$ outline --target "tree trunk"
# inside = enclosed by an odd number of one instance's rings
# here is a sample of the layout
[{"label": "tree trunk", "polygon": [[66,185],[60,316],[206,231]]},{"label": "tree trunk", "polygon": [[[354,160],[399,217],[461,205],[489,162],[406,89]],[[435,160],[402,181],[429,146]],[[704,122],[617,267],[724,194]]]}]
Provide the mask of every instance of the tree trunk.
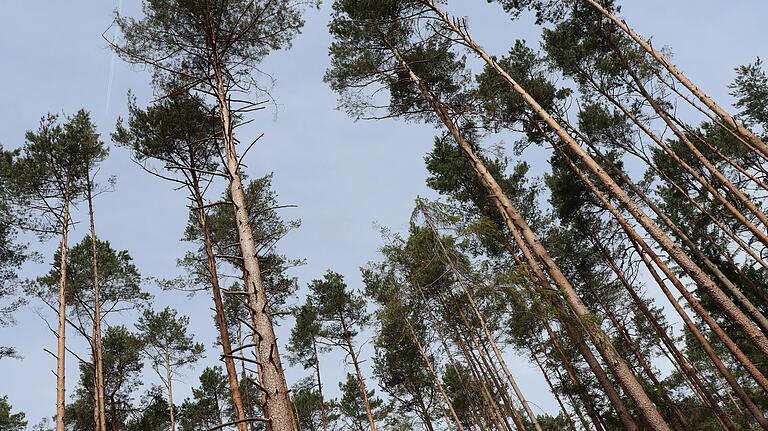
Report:
[{"label": "tree trunk", "polygon": [[596,238],[590,236],[590,240],[603,257],[609,264],[622,285],[632,298],[634,304],[651,324],[660,340],[662,344],[671,355],[670,361],[677,365],[678,370],[685,376],[693,392],[697,394],[704,404],[707,405],[722,424],[724,429],[731,431],[736,429],[734,424],[725,416],[715,400],[712,398],[711,391],[702,381],[697,374],[697,370],[691,365],[680,351],[653,314],[651,312],[626,278],[623,272],[607,254],[607,252]]},{"label": "tree trunk", "polygon": [[318,391],[320,396],[320,404],[321,416],[323,431],[328,431],[328,419],[326,414],[325,405],[325,400],[323,390],[322,381],[320,373],[320,369],[318,352],[317,347],[316,341],[313,337],[313,350],[315,358],[315,366],[317,383],[318,387]]},{"label": "tree trunk", "polygon": [[[572,431],[576,431],[576,426],[571,415],[567,410],[554,385],[546,371],[544,366],[539,360],[532,347],[531,349],[531,356],[534,361],[541,372],[546,382],[560,409],[561,414],[566,418]],[[572,406],[585,430],[589,429],[588,423],[576,406]]]},{"label": "tree trunk", "polygon": [[[690,140],[676,125],[665,111],[659,106],[657,102],[648,92],[634,69],[618,47],[609,38],[609,42],[634,82],[638,91],[672,132],[683,142],[696,159],[715,177],[719,183],[727,189],[729,197],[735,197],[737,201],[752,212],[764,226],[768,226],[768,217],[737,187],[727,178],[723,175],[721,171],[708,160]],[[686,168],[689,172],[711,192],[721,203],[765,245],[768,246],[768,235],[764,230],[756,226],[711,186],[710,182],[702,178],[694,169]],[[665,144],[664,149],[680,162],[683,161]]]},{"label": "tree trunk", "polygon": [[[587,392],[586,387],[579,378],[573,366],[566,356],[558,341],[556,334],[547,320],[542,319],[551,344],[558,354],[569,378],[575,386],[581,388],[579,391],[579,396],[582,401],[593,424],[595,431],[605,431],[606,426],[603,419],[597,411],[593,401]],[[613,403],[613,399],[609,395],[609,400],[616,411],[626,411],[626,408],[618,397],[615,397],[622,403],[617,406]],[[560,377],[560,372],[554,365],[553,368]],[[600,366],[599,370],[604,376],[604,372]],[[593,369],[593,374],[598,375],[596,374]],[[561,375],[561,381],[563,380]]]},{"label": "tree trunk", "polygon": [[[572,310],[582,322],[605,361],[629,396],[634,399],[638,407],[643,413],[652,429],[663,431],[670,431],[669,427],[622,358],[618,355],[603,330],[590,321],[589,312],[570,283],[517,210],[490,173],[461,134],[444,108],[429,91],[395,49],[395,54],[403,67],[407,69],[411,78],[431,104],[469,160],[480,180],[494,198],[505,210],[502,214],[510,230],[514,235],[518,235],[518,229],[539,258],[545,263],[545,268],[563,294]],[[447,16],[442,15],[446,24],[454,27],[458,34],[464,34]],[[536,258],[528,253],[527,260],[533,265],[538,265]],[[481,50],[487,60],[495,63],[488,55]],[[433,6],[431,0],[422,0]]]},{"label": "tree trunk", "polygon": [[366,412],[367,417],[371,431],[376,431],[375,421],[373,415],[368,397],[367,390],[364,377],[362,373],[356,353],[344,318],[340,316],[339,321],[344,334],[344,338],[348,352],[352,360],[355,370]]},{"label": "tree trunk", "polygon": [[[453,369],[456,372],[461,384],[466,388],[469,388],[463,377],[445,338],[445,336],[441,331],[437,330],[441,325],[442,322],[436,317],[425,296],[421,287],[422,286],[416,285],[420,296],[430,317],[431,322],[435,326],[437,335]],[[470,410],[475,418],[478,426],[479,426],[479,422],[476,417],[475,410],[470,407]],[[488,403],[490,402],[485,399],[485,391],[481,391],[483,394],[483,399]],[[484,413],[482,419],[488,422],[488,419]],[[481,414],[482,412],[482,406],[478,406]],[[467,359],[466,354],[464,359]]]},{"label": "tree trunk", "polygon": [[272,321],[258,262],[257,250],[250,223],[250,217],[247,205],[240,172],[240,164],[237,156],[235,140],[233,134],[229,104],[229,96],[225,88],[222,68],[216,63],[214,69],[216,84],[215,90],[220,113],[227,169],[230,180],[229,192],[235,208],[236,225],[244,270],[247,274],[246,290],[254,329],[254,339],[258,351],[257,356],[261,364],[259,374],[262,386],[265,390],[263,412],[268,421],[266,425],[268,431],[295,431],[297,428]]},{"label": "tree trunk", "polygon": [[173,399],[173,386],[172,381],[173,377],[171,368],[169,352],[166,351],[165,359],[166,375],[168,395],[168,401],[170,420],[171,431],[176,431],[175,409]]},{"label": "tree trunk", "polygon": [[[768,355],[768,339],[760,330],[719,288],[665,233],[627,194],[566,131],[553,117],[548,113],[486,52],[455,22],[435,6],[432,0],[421,0],[429,5],[446,25],[455,33],[492,68],[496,71],[525,102],[590,170],[610,192],[634,217],[669,255],[696,283],[705,288],[712,298],[760,351]],[[625,382],[630,385],[625,387],[633,397],[638,396],[638,405],[646,416],[650,425],[656,429],[668,430],[668,426],[633,376]],[[620,381],[629,376],[623,376]]]},{"label": "tree trunk", "polygon": [[726,110],[721,107],[702,91],[670,62],[665,58],[631,28],[629,27],[627,23],[614,15],[594,0],[584,0],[588,3],[595,9],[609,19],[636,42],[648,53],[661,64],[691,92],[695,96],[706,106],[725,122],[730,127],[745,138],[755,148],[765,156],[768,157],[768,146],[760,140],[757,136],[734,119]]},{"label": "tree trunk", "polygon": [[533,413],[516,381],[508,367],[504,358],[486,324],[484,319],[461,274],[456,267],[455,263],[449,254],[443,243],[431,218],[428,213],[422,209],[426,221],[432,232],[444,258],[451,269],[481,326],[483,333],[491,346],[495,356],[507,378],[523,408],[537,431],[542,431],[541,427],[535,414]]},{"label": "tree trunk", "polygon": [[56,372],[57,384],[56,409],[56,431],[65,431],[65,424],[64,419],[66,398],[65,397],[65,363],[66,347],[65,343],[66,311],[67,270],[68,234],[70,220],[70,207],[69,184],[67,184],[64,199],[62,221],[62,231],[60,245],[60,269],[58,318],[57,337],[57,368]]},{"label": "tree trunk", "polygon": [[[222,355],[227,373],[230,392],[232,396],[235,417],[238,422],[237,425],[238,431],[248,431],[248,424],[241,394],[239,380],[232,353],[231,341],[223,303],[213,246],[204,205],[203,197],[199,185],[199,179],[193,165],[191,170],[192,184],[192,190],[197,210],[198,221],[202,233],[209,279],[211,286],[222,349]],[[194,160],[194,156],[189,159]]]},{"label": "tree trunk", "polygon": [[407,316],[403,315],[403,319],[412,340],[417,347],[419,351],[420,356],[427,367],[433,379],[448,407],[452,417],[456,425],[460,431],[465,431],[461,421],[455,411],[453,404],[447,394],[441,382],[441,380],[435,369],[431,361],[428,357],[421,343],[418,338],[410,321]]},{"label": "tree trunk", "polygon": [[687,289],[682,284],[668,267],[642,239],[617,209],[610,203],[602,192],[598,190],[589,178],[563,153],[563,155],[574,171],[619,223],[627,234],[631,242],[643,259],[650,272],[673,306],[681,316],[688,327],[700,343],[712,361],[747,406],[752,414],[764,429],[768,429],[768,422],[733,376],[726,368],[709,343],[690,319],[653,268],[650,262],[649,257],[662,271],[695,310],[705,321],[745,367],[759,385],[766,389],[766,379],[751,361],[725,333]]},{"label": "tree trunk", "polygon": [[103,352],[101,328],[101,312],[100,289],[98,270],[97,247],[97,239],[95,227],[95,222],[93,200],[93,185],[89,174],[87,177],[87,195],[92,246],[92,265],[94,292],[93,335],[94,380],[95,410],[95,417],[96,421],[95,426],[96,431],[106,431],[106,420],[104,390],[103,359]]}]

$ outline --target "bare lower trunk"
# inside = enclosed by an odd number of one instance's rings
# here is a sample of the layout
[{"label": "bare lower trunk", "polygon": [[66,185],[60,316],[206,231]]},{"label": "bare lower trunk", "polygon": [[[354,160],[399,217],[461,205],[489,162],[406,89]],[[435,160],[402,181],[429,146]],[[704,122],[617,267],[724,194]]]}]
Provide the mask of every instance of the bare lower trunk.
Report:
[{"label": "bare lower trunk", "polygon": [[216,93],[220,114],[228,175],[230,177],[229,192],[235,208],[235,219],[244,270],[247,275],[245,289],[248,299],[257,350],[257,357],[260,362],[259,374],[264,393],[263,413],[268,420],[266,424],[268,431],[295,431],[297,427],[289,395],[269,308],[259,266],[256,244],[254,239],[240,172],[239,162],[236,151],[236,143],[233,135],[228,95],[225,89],[222,70],[217,64],[215,68],[216,82]]},{"label": "bare lower trunk", "polygon": [[[557,335],[553,330],[550,324],[547,320],[542,319],[542,322],[545,327],[550,342],[560,358],[563,365],[569,378],[574,385],[579,388],[578,394],[593,424],[595,431],[605,431],[605,425],[603,419],[596,410],[594,402],[586,391],[586,387],[581,381],[575,371],[573,366],[566,356],[557,339]],[[621,410],[626,410],[626,406],[620,407],[615,409],[617,412]],[[554,365],[553,368],[559,376],[560,372]],[[613,399],[611,401],[613,406]]]},{"label": "bare lower trunk", "polygon": [[[571,415],[567,410],[557,390],[545,369],[544,365],[539,360],[536,353],[531,348],[531,356],[534,361],[541,372],[552,394],[555,398],[561,413],[568,422],[571,430],[576,431],[576,426]],[[576,406],[572,406],[585,430],[590,428],[586,420]]]},{"label": "bare lower trunk", "polygon": [[238,431],[248,431],[249,428],[241,394],[238,375],[232,355],[232,347],[224,308],[210,232],[207,222],[207,217],[204,207],[204,203],[199,185],[197,173],[192,170],[191,175],[193,179],[193,192],[197,208],[198,220],[203,237],[208,272],[215,308],[216,317],[218,325],[220,341],[222,346],[222,354],[227,373],[230,392],[232,396],[233,405]]},{"label": "bare lower trunk", "polygon": [[460,431],[465,431],[462,423],[454,409],[453,403],[451,401],[443,386],[440,378],[433,366],[432,362],[427,355],[424,349],[419,341],[411,323],[407,316],[403,316],[404,322],[408,328],[409,334],[412,340],[417,347],[419,351],[420,356],[427,367],[446,404],[448,407],[454,422]]},{"label": "bare lower trunk", "polygon": [[95,419],[95,425],[96,431],[106,431],[106,415],[104,393],[103,354],[101,327],[101,311],[100,288],[98,270],[97,247],[97,241],[93,201],[93,185],[88,175],[87,192],[92,248],[92,264],[94,295],[93,332],[94,383]]},{"label": "bare lower trunk", "polygon": [[172,382],[173,378],[170,361],[169,353],[166,352],[166,374],[168,397],[168,402],[170,419],[170,423],[171,431],[176,431],[176,425],[174,404],[173,397],[173,386]]},{"label": "bare lower trunk", "polygon": [[60,244],[60,267],[58,321],[57,334],[57,366],[56,371],[57,385],[56,408],[56,431],[65,431],[65,426],[64,418],[65,410],[65,362],[66,348],[65,340],[66,316],[67,263],[68,241],[68,231],[70,222],[69,195],[69,188],[65,194],[62,221],[62,234]]},{"label": "bare lower trunk", "polygon": [[[534,112],[567,146],[573,152],[610,192],[633,216],[653,238],[660,247],[698,284],[706,290],[734,324],[740,328],[754,345],[768,355],[768,339],[760,330],[720,289],[666,234],[628,195],[549,113],[545,111],[527,91],[522,87],[454,21],[435,6],[432,0],[424,0],[444,22],[503,79],[507,82],[514,92],[521,96],[525,102]],[[633,377],[634,382],[626,382],[631,385],[624,388],[639,397],[638,405],[644,413],[649,423],[653,428],[667,430],[668,426],[637,382]]]},{"label": "bare lower trunk", "polygon": [[360,368],[358,359],[353,345],[344,319],[340,318],[341,327],[344,333],[344,337],[347,347],[348,352],[352,360],[365,408],[371,431],[376,431],[375,421],[373,415],[370,404],[364,377]]},{"label": "bare lower trunk", "polygon": [[669,268],[642,239],[618,210],[609,202],[607,198],[577,166],[563,152],[563,155],[573,170],[589,188],[602,204],[614,217],[619,223],[636,249],[641,255],[648,269],[673,306],[682,317],[687,326],[698,340],[711,360],[726,379],[749,409],[753,416],[764,429],[768,426],[768,422],[743,389],[724,365],[710,344],[691,320],[668,289],[665,283],[657,274],[650,261],[656,264],[695,310],[744,366],[757,383],[766,388],[766,379],[750,360],[727,335],[679,280]]},{"label": "bare lower trunk", "polygon": [[735,426],[731,422],[723,413],[716,402],[712,397],[710,388],[706,387],[698,375],[696,370],[683,355],[658,321],[656,317],[654,316],[626,278],[623,272],[608,255],[598,240],[594,238],[590,238],[593,244],[600,252],[603,257],[609,264],[622,285],[632,298],[634,304],[651,324],[660,340],[661,344],[669,351],[670,359],[679,371],[685,376],[691,388],[718,419],[726,430],[735,430]]},{"label": "bare lower trunk", "polygon": [[318,392],[320,397],[320,401],[321,419],[322,423],[323,431],[328,431],[328,420],[326,412],[325,404],[325,400],[320,372],[319,358],[318,353],[316,341],[313,338],[313,350],[315,358],[315,364],[316,376],[318,388]]},{"label": "bare lower trunk", "polygon": [[443,256],[449,266],[454,274],[461,288],[481,326],[483,333],[491,346],[497,361],[500,365],[523,408],[537,431],[542,431],[541,427],[536,416],[530,408],[523,393],[509,369],[503,356],[487,326],[484,319],[477,306],[471,293],[465,283],[462,274],[460,274],[441,239],[437,230],[430,216],[426,211],[422,211],[426,221],[434,235]]}]

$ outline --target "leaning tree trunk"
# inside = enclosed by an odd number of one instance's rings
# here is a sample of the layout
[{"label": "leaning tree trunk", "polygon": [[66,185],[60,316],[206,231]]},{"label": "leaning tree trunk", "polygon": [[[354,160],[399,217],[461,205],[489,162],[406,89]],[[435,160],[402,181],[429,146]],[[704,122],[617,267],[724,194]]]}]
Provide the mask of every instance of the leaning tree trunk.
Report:
[{"label": "leaning tree trunk", "polygon": [[[648,232],[662,249],[698,284],[704,288],[736,326],[740,328],[751,342],[762,352],[768,354],[768,338],[698,266],[666,234],[628,195],[605,171],[547,111],[543,109],[533,97],[510,76],[497,62],[470,37],[462,27],[434,4],[432,0],[421,0],[435,12],[442,22],[446,25],[492,68],[534,112],[553,131],[599,180]],[[659,429],[668,429],[667,425],[638,383],[630,392],[638,391],[637,395],[648,400],[637,404],[645,412],[650,425]]]},{"label": "leaning tree trunk", "polygon": [[222,355],[227,373],[230,392],[232,396],[233,405],[238,431],[248,431],[249,428],[241,394],[239,380],[232,352],[231,341],[223,303],[212,240],[208,224],[207,216],[197,173],[192,165],[191,175],[192,179],[192,190],[197,208],[198,221],[203,237],[203,241],[206,257],[207,268],[215,307],[215,311],[220,340],[222,347]]},{"label": "leaning tree trunk", "polygon": [[588,3],[595,9],[609,19],[617,26],[628,35],[656,60],[661,64],[696,97],[726,123],[730,127],[745,138],[751,146],[767,157],[768,157],[768,146],[752,132],[737,121],[724,109],[701,90],[659,52],[654,49],[649,42],[645,40],[632,29],[625,21],[620,19],[594,0],[584,0]]},{"label": "leaning tree trunk", "polygon": [[408,330],[410,337],[414,343],[416,345],[423,362],[427,367],[436,385],[448,407],[454,422],[459,430],[460,431],[464,431],[464,427],[455,410],[453,404],[445,390],[432,362],[427,355],[421,343],[418,339],[417,335],[410,321],[407,316],[403,315],[403,320]]},{"label": "leaning tree trunk", "polygon": [[68,241],[68,232],[70,221],[70,205],[69,182],[66,188],[64,198],[62,220],[62,229],[60,245],[60,260],[59,264],[60,268],[58,316],[57,339],[57,367],[56,371],[57,385],[56,408],[56,431],[65,431],[64,415],[65,413],[65,362],[66,348],[65,339],[66,317],[67,263]]},{"label": "leaning tree trunk", "polygon": [[297,427],[296,421],[280,356],[258,260],[257,249],[250,223],[250,218],[240,172],[240,161],[237,156],[236,143],[234,138],[229,96],[225,87],[223,71],[220,65],[215,61],[214,68],[216,86],[215,90],[222,129],[227,169],[230,180],[229,191],[235,210],[235,219],[240,249],[247,281],[245,288],[250,309],[258,360],[260,364],[259,374],[264,395],[263,412],[267,420],[266,424],[268,431],[295,431]]},{"label": "leaning tree trunk", "polygon": [[[634,399],[653,430],[670,431],[669,427],[643,388],[625,362],[614,349],[608,337],[600,327],[591,321],[589,312],[570,283],[517,210],[490,173],[461,134],[441,104],[402,58],[397,50],[392,48],[402,66],[407,70],[412,81],[417,85],[424,96],[431,104],[462,150],[469,160],[480,180],[489,192],[505,210],[502,214],[511,232],[515,234],[519,231],[538,257],[545,263],[545,267],[550,276],[563,294],[570,307],[583,324],[605,361],[629,396]],[[530,263],[538,265],[536,258],[530,254],[526,257]],[[456,26],[446,15],[445,20],[451,25]],[[431,0],[422,0],[431,4]],[[489,56],[488,61],[493,61]]]},{"label": "leaning tree trunk", "polygon": [[572,160],[566,154],[561,153],[574,171],[618,222],[626,233],[634,247],[641,256],[645,264],[652,276],[703,348],[710,359],[747,407],[754,418],[764,429],[768,430],[768,422],[764,416],[741,386],[722,362],[710,344],[696,326],[690,319],[653,268],[651,260],[660,268],[665,275],[676,287],[694,309],[733,353],[759,385],[766,389],[766,380],[762,373],[725,333],[687,289],[683,286],[676,276],[668,267],[642,239],[639,235],[629,224],[622,214],[609,202],[607,198]]},{"label": "leaning tree trunk", "polygon": [[537,431],[543,431],[536,416],[532,411],[525,397],[516,380],[509,369],[500,350],[496,344],[478,307],[462,276],[442,241],[432,220],[428,213],[422,209],[422,212],[429,227],[433,234],[443,256],[449,266],[469,303],[472,310],[479,322],[484,335],[491,346],[494,354],[523,408]]},{"label": "leaning tree trunk", "polygon": [[[609,39],[614,51],[631,77],[638,92],[649,103],[651,107],[667,126],[689,150],[692,154],[718,182],[721,186],[726,188],[730,197],[734,198],[756,216],[764,226],[768,226],[768,219],[761,209],[723,174],[691,141],[677,126],[666,111],[660,107],[658,103],[650,94],[634,69],[619,48]],[[729,205],[729,209],[764,245],[768,246],[768,236],[764,230],[755,225],[716,191],[710,191],[725,205]],[[687,168],[690,173],[707,188],[711,188],[710,182],[703,178],[697,172]],[[680,161],[679,157],[666,145],[662,144],[667,152]]]},{"label": "leaning tree trunk", "polygon": [[[461,384],[465,389],[469,387],[462,375],[455,359],[449,347],[444,334],[438,329],[441,325],[440,320],[436,317],[425,296],[423,291],[419,285],[416,285],[420,296],[429,315],[431,323],[435,326],[437,336],[440,341],[444,351],[452,367],[456,373],[459,379]],[[493,408],[491,406],[492,402],[490,396],[486,397],[486,390],[480,390],[488,410]],[[486,426],[489,426],[490,421],[484,413],[483,404],[475,406],[477,407],[482,418],[486,422]],[[476,413],[474,408],[470,408],[476,423],[479,426],[478,414]],[[469,362],[468,358],[464,355],[466,360]],[[469,370],[474,373],[473,369]]]},{"label": "leaning tree trunk", "polygon": [[92,272],[94,292],[93,333],[94,384],[95,418],[95,425],[96,431],[106,431],[106,415],[104,393],[103,354],[101,323],[101,311],[100,288],[98,270],[97,247],[97,239],[95,227],[95,222],[93,202],[93,185],[90,176],[87,176],[87,195],[92,246]]}]

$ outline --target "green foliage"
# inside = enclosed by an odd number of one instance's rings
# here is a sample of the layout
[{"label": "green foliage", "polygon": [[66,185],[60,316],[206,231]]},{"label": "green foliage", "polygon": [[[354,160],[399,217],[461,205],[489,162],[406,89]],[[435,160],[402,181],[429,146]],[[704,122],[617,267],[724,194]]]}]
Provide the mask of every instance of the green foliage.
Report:
[{"label": "green foliage", "polygon": [[[152,296],[141,289],[141,276],[127,250],[116,251],[109,242],[96,239],[96,256],[98,267],[101,309],[101,317],[104,321],[111,314],[133,310],[144,305]],[[93,325],[94,313],[93,257],[91,236],[87,236],[69,250],[67,256],[67,284],[66,299],[69,306],[67,311],[71,321],[81,335],[90,340]],[[61,261],[60,249],[53,255],[53,263],[51,271],[28,285],[26,289],[54,309],[58,297]]]},{"label": "green foliage", "polygon": [[23,412],[11,413],[12,407],[8,401],[8,396],[0,397],[0,431],[20,431],[26,427],[27,423],[25,419],[25,415]]},{"label": "green foliage", "polygon": [[[470,163],[463,155],[459,147],[446,134],[435,139],[433,149],[425,158],[427,169],[430,175],[427,179],[427,185],[434,190],[449,197],[451,206],[461,209],[462,215],[468,224],[474,224],[474,229],[485,252],[497,257],[506,252],[502,243],[510,240],[506,238],[504,222],[490,194],[478,178]],[[469,133],[464,136],[474,148],[480,159],[531,226],[535,228],[542,222],[537,203],[539,188],[537,184],[528,180],[527,176],[529,169],[528,163],[522,162],[510,166],[511,161],[503,155],[494,156],[485,154],[478,145],[474,134]]]},{"label": "green foliage", "polygon": [[[476,95],[480,111],[486,127],[496,130],[507,129],[515,129],[515,126],[522,125],[530,140],[534,141],[539,133],[535,119],[536,115],[519,94],[511,90],[506,82],[490,66],[486,66],[481,74],[476,77],[477,84]],[[526,45],[524,41],[517,40],[507,56],[496,60],[498,65],[502,68],[533,97],[542,108],[549,112],[561,111],[563,102],[570,92],[566,89],[558,89],[547,76],[546,61]],[[543,123],[538,125],[544,127]]]},{"label": "green foliage", "polygon": [[[287,270],[291,267],[303,264],[302,260],[288,258],[276,251],[276,243],[302,224],[300,220],[284,220],[277,211],[283,207],[278,202],[278,197],[272,186],[272,174],[248,182],[245,186],[245,192],[248,211],[251,216],[251,227],[256,245],[262,277],[273,314],[278,315],[282,312],[286,302],[294,293],[298,287],[297,279],[288,275]],[[225,204],[213,206],[208,215],[208,225],[216,255],[227,256],[221,259],[242,270],[241,252],[236,234],[234,209],[226,191],[221,199]],[[200,246],[197,252],[188,254],[179,262],[189,268],[193,278],[192,285],[209,287],[210,281],[205,264],[204,251],[202,247],[202,234],[196,213],[190,213],[184,237],[185,240],[199,242]]]},{"label": "green foliage", "polygon": [[[406,309],[397,299],[393,299],[387,306],[376,313],[378,326],[374,344],[376,354],[374,358],[374,372],[381,389],[389,395],[401,416],[417,415],[421,421],[431,421],[433,415],[437,414],[436,397],[440,396],[434,392],[433,378],[420,354],[419,350],[407,325],[412,325],[422,347],[426,345],[427,322],[419,319],[417,313]],[[409,324],[403,321],[408,318]]]},{"label": "green foliage", "polygon": [[295,321],[288,344],[289,360],[292,365],[301,364],[305,369],[318,367],[318,354],[329,349],[324,346],[317,346],[317,340],[321,335],[322,326],[318,320],[317,310],[309,297],[305,304],[295,309],[294,314]]},{"label": "green foliage", "polygon": [[179,410],[179,423],[181,431],[204,431],[223,423],[232,420],[231,398],[227,386],[227,379],[220,367],[208,367],[203,370],[199,378],[200,386],[192,389],[192,398],[185,399]]},{"label": "green foliage", "polygon": [[50,114],[42,118],[38,130],[26,132],[25,143],[15,155],[5,179],[18,204],[24,208],[25,217],[21,223],[23,227],[45,236],[61,232],[63,228],[62,213],[65,207],[81,198],[85,191],[90,170],[107,156],[108,151],[101,141],[87,111],[81,110],[74,115],[67,117],[62,124],[57,115]]},{"label": "green foliage", "polygon": [[[108,429],[123,429],[129,421],[134,407],[133,393],[141,386],[143,365],[142,358],[143,340],[123,326],[110,326],[105,331],[102,339],[105,392],[105,400]],[[94,409],[93,388],[94,375],[92,365],[85,363],[81,363],[79,380],[74,392],[71,403],[66,405],[65,418],[69,430],[76,431],[93,431],[93,413]]]},{"label": "green foliage", "polygon": [[250,1],[153,0],[143,2],[143,17],[137,19],[116,13],[115,21],[122,33],[124,44],[114,50],[127,62],[148,64],[153,67],[156,82],[185,81],[188,87],[202,86],[215,89],[214,77],[210,73],[212,66],[222,67],[226,87],[247,84],[240,82],[248,77],[269,52],[289,47],[293,38],[303,25],[301,6],[316,2],[308,1],[293,2],[288,0],[270,1],[266,0]]},{"label": "green foliage", "polygon": [[195,343],[193,335],[188,333],[189,318],[185,316],[178,316],[177,311],[165,306],[159,313],[147,308],[137,322],[136,327],[140,334],[144,343],[144,352],[154,369],[164,378],[159,370],[167,368],[167,372],[174,372],[181,368],[192,365],[203,356],[204,346],[200,343]]},{"label": "green foliage", "polygon": [[[344,431],[364,431],[369,428],[368,419],[364,402],[357,377],[352,374],[347,374],[345,381],[338,384],[342,394],[339,399],[332,402],[332,406],[338,413],[341,424],[340,429]],[[385,419],[389,413],[388,409],[383,400],[375,396],[375,391],[372,389],[367,391],[368,399],[375,422]]]},{"label": "green foliage", "polygon": [[735,80],[730,86],[732,91],[731,95],[737,99],[733,106],[741,109],[741,118],[749,125],[758,125],[762,128],[764,133],[768,133],[768,76],[764,68],[762,60],[759,57],[754,63],[737,67],[736,70],[737,75]]},{"label": "green foliage", "polygon": [[152,160],[160,162],[167,171],[177,173],[181,180],[191,184],[193,177],[208,178],[207,171],[216,171],[219,164],[219,148],[216,136],[220,127],[219,119],[213,115],[202,98],[185,92],[176,92],[144,109],[138,108],[134,97],[130,97],[128,106],[129,114],[126,126],[122,119],[118,119],[116,129],[111,138],[118,144],[131,150],[135,160],[145,164]]},{"label": "green foliage", "polygon": [[170,418],[168,402],[163,392],[163,388],[156,386],[151,386],[142,397],[141,406],[137,414],[129,420],[126,426],[126,431],[158,431],[170,428]]},{"label": "green foliage", "polygon": [[347,340],[353,338],[369,323],[370,317],[366,310],[366,302],[364,297],[354,292],[349,290],[342,275],[329,270],[322,278],[314,280],[309,284],[310,296],[320,327],[319,335],[337,345],[344,345]]},{"label": "green foliage", "polygon": [[293,388],[292,393],[292,400],[295,407],[299,423],[301,429],[307,431],[319,431],[323,430],[323,412],[325,412],[326,419],[330,425],[339,419],[339,415],[333,411],[334,406],[328,403],[323,404],[323,400],[319,391],[314,388],[315,384],[311,377],[300,380]]},{"label": "green foliage", "polygon": [[[464,66],[465,58],[450,50],[451,44],[437,28],[437,22],[422,26],[416,17],[427,8],[422,2],[411,0],[360,1],[338,0],[333,4],[334,12],[329,28],[334,40],[330,48],[331,66],[324,77],[330,86],[341,95],[341,105],[350,115],[359,118],[369,115],[383,105],[389,116],[432,122],[439,120],[420,91],[411,81],[407,70],[396,57],[395,52],[401,57],[435,95],[445,103],[459,110],[464,108],[465,102],[462,87],[467,80]],[[388,94],[388,100],[377,96],[383,88]]]}]

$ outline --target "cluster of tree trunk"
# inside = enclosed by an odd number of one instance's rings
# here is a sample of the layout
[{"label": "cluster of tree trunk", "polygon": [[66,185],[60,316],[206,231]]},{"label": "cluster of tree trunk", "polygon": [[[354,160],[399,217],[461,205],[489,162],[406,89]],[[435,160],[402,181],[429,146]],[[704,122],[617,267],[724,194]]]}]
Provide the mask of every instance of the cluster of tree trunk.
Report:
[{"label": "cluster of tree trunk", "polygon": [[[334,0],[331,21],[331,66],[324,77],[347,112],[357,118],[396,118],[427,123],[440,130],[426,159],[429,186],[442,196],[437,202],[417,199],[407,233],[385,232],[380,260],[362,268],[363,290],[350,289],[341,274],[331,271],[308,284],[305,301],[291,307],[299,284],[286,271],[300,262],[278,254],[274,245],[300,222],[282,220],[270,176],[249,180],[242,161],[262,136],[244,141],[239,130],[264,103],[250,100],[259,84],[258,65],[271,51],[287,48],[303,24],[302,13],[311,0],[145,2],[142,17],[114,16],[124,42],[110,45],[123,60],[149,68],[157,100],[145,108],[129,99],[129,118],[119,121],[111,140],[130,151],[138,167],[187,193],[189,216],[184,238],[196,247],[179,261],[189,276],[159,282],[163,287],[210,294],[222,366],[203,369],[191,397],[174,402],[174,381],[201,358],[205,349],[188,330],[189,318],[170,308],[154,311],[130,256],[97,237],[95,197],[110,188],[96,183],[97,167],[109,154],[86,110],[64,119],[48,114],[17,151],[0,150],[0,282],[9,282],[29,253],[13,241],[17,230],[60,241],[50,272],[24,285],[57,319],[48,326],[57,340],[55,431],[212,430],[516,430],[768,430],[768,262],[768,212],[763,208],[768,185],[768,75],[760,63],[739,67],[731,89],[739,112],[736,116],[716,102],[618,14],[619,6],[608,0],[495,0],[514,20],[531,12],[542,26],[542,49],[536,52],[520,40],[505,55],[489,52],[471,34],[467,19],[450,15],[450,0]],[[531,391],[517,375],[521,361],[538,370],[558,408],[548,415],[526,397]],[[322,368],[328,355],[342,356],[349,372],[332,398]],[[550,169],[535,179],[522,158],[531,145],[547,149]],[[66,356],[79,360],[81,377],[68,405],[65,380]],[[27,424],[2,398],[0,404],[0,429],[19,430]],[[88,236],[73,246],[69,238],[81,203],[87,208]],[[285,356],[278,345],[274,323],[289,314],[293,324]],[[290,387],[285,372],[284,359],[312,373]],[[136,402],[146,363],[160,380]],[[87,356],[71,350],[65,336],[70,329],[88,342]],[[138,313],[135,327],[107,324],[113,313]],[[515,148],[489,151],[482,145],[500,137]],[[212,200],[206,192],[215,183],[226,191]],[[468,57],[480,62],[478,71],[467,67]],[[0,347],[0,357],[14,355],[12,348]],[[682,323],[675,330],[668,316]],[[370,337],[374,349],[362,349]],[[0,311],[14,311],[18,301]]]}]

